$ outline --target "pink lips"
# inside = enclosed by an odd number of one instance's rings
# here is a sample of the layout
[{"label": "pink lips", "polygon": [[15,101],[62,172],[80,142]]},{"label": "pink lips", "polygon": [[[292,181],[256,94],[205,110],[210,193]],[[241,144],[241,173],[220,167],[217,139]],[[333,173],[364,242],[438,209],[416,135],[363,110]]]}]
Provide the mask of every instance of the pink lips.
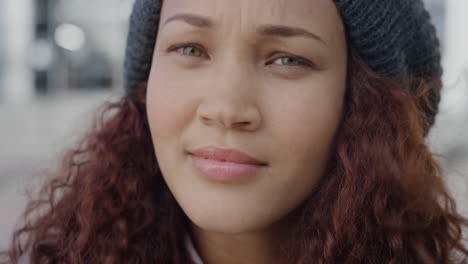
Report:
[{"label": "pink lips", "polygon": [[214,147],[207,147],[199,149],[189,153],[196,168],[201,171],[204,175],[217,180],[226,181],[238,179],[253,175],[267,165],[265,162],[255,159],[244,153],[233,149],[222,149]]}]

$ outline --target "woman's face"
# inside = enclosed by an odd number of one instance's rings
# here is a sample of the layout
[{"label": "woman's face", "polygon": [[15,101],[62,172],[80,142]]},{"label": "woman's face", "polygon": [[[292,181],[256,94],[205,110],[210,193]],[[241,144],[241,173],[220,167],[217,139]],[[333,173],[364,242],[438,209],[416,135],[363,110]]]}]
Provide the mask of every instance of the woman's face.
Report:
[{"label": "woman's face", "polygon": [[[347,54],[344,26],[332,0],[166,0],[163,5],[147,93],[148,118],[157,159],[168,187],[184,211],[194,224],[206,230],[234,234],[267,228],[287,215],[311,194],[325,171],[332,150],[332,143],[341,118],[345,89]],[[191,152],[204,147],[217,147],[221,149],[235,149],[263,162],[263,166],[243,165],[199,160],[205,168],[215,174],[251,171],[248,176],[240,178],[212,178],[197,168]]]}]

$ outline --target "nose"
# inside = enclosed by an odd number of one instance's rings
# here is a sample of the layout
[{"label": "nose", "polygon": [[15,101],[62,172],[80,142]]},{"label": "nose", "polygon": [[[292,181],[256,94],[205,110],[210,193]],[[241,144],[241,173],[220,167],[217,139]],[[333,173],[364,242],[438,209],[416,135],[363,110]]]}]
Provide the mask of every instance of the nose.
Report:
[{"label": "nose", "polygon": [[230,64],[224,64],[224,67],[216,69],[211,82],[205,91],[200,104],[197,110],[198,119],[204,124],[208,126],[216,126],[225,129],[233,129],[249,131],[255,131],[261,126],[261,116],[259,107],[257,102],[257,98],[258,91],[255,89],[252,77],[246,68],[237,63]]}]

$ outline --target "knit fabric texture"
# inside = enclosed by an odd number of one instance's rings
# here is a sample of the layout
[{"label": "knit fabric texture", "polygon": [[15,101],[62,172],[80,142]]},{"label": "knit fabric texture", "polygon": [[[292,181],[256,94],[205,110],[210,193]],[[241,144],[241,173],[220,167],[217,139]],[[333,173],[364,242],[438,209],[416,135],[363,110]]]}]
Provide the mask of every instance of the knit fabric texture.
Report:
[{"label": "knit fabric texture", "polygon": [[[399,81],[403,81],[421,77],[429,81],[441,82],[442,70],[441,64],[440,47],[433,24],[422,0],[334,0],[345,26],[348,39],[358,51],[361,56],[375,72]],[[153,52],[156,41],[162,4],[162,0],[136,0],[131,14],[125,54],[124,71],[125,89],[127,93],[136,90],[140,84],[147,81],[152,62]],[[434,85],[429,98],[434,111],[427,108],[423,109],[431,127],[434,122],[440,99],[440,90]],[[412,87],[408,85],[405,89],[411,92]]]}]

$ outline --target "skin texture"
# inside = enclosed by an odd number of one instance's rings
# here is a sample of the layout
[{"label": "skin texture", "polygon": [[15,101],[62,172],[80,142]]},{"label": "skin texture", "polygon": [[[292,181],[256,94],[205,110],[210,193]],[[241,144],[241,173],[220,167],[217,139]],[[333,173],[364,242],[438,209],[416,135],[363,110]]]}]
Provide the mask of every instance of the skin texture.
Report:
[{"label": "skin texture", "polygon": [[[318,181],[323,175],[333,148],[333,141],[341,120],[346,83],[347,45],[342,21],[332,1],[324,0],[238,0],[166,0],[163,6],[147,93],[148,120],[157,159],[168,187],[191,221],[195,244],[206,264],[219,263],[281,263],[282,256],[277,246],[294,221],[290,219],[291,214],[313,191]],[[206,146],[237,149],[269,164],[252,177],[232,182],[221,182],[206,178],[194,166],[186,152]],[[287,37],[261,35],[257,29],[264,24],[300,27],[316,35],[314,39],[301,36]],[[212,27],[193,26],[181,20],[165,21],[180,13],[198,14],[212,20]]]}]

